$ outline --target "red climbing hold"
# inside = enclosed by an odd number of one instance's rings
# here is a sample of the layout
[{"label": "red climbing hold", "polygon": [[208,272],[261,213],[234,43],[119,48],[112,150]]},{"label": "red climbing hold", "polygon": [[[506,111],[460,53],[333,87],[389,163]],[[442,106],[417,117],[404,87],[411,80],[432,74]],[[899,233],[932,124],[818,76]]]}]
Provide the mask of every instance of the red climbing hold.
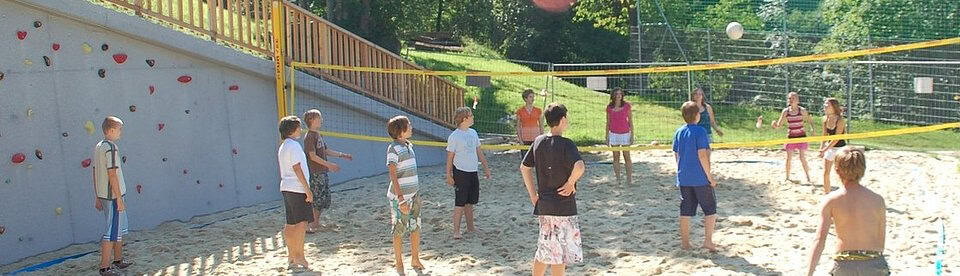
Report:
[{"label": "red climbing hold", "polygon": [[149,86],[148,87],[149,95],[153,95],[155,92],[155,86],[151,85]]},{"label": "red climbing hold", "polygon": [[182,83],[189,83],[192,79],[192,77],[185,75],[178,77],[177,80]]},{"label": "red climbing hold", "polygon": [[24,40],[26,38],[27,34],[27,32],[25,31],[17,31],[16,35],[19,40]]},{"label": "red climbing hold", "polygon": [[99,69],[98,72],[98,76],[101,78],[105,78],[106,75],[104,74],[106,73],[105,69]]},{"label": "red climbing hold", "polygon": [[164,123],[158,123],[158,131],[162,131],[164,129],[165,125]]},{"label": "red climbing hold", "polygon": [[40,160],[44,159],[43,158],[43,154],[41,150],[37,149],[35,151],[35,156]]},{"label": "red climbing hold", "polygon": [[239,86],[237,85],[231,85],[230,87],[229,85],[229,90],[232,91],[237,91],[239,90]]},{"label": "red climbing hold", "polygon": [[49,67],[50,65],[51,67],[51,59],[47,56],[43,56],[43,58],[45,65]]},{"label": "red climbing hold", "polygon": [[114,61],[118,64],[124,64],[127,59],[127,55],[123,53],[117,53],[119,54],[114,54],[113,57]]},{"label": "red climbing hold", "polygon": [[256,187],[256,191],[257,189],[258,191],[262,189],[262,186],[261,185],[257,185]]},{"label": "red climbing hold", "polygon": [[91,164],[92,160],[88,158],[82,161],[81,164],[83,168],[88,168]]},{"label": "red climbing hold", "polygon": [[58,51],[60,48],[60,44],[56,43],[54,43],[52,44],[52,48],[54,51]]},{"label": "red climbing hold", "polygon": [[139,195],[142,191],[142,186],[143,185],[139,184],[136,186],[136,190]]},{"label": "red climbing hold", "polygon": [[145,60],[145,61],[149,67],[154,67],[155,65],[155,60],[151,59],[149,59]]},{"label": "red climbing hold", "polygon": [[11,161],[12,162],[15,164],[19,164],[25,161],[26,156],[22,153],[17,153],[12,156]]}]

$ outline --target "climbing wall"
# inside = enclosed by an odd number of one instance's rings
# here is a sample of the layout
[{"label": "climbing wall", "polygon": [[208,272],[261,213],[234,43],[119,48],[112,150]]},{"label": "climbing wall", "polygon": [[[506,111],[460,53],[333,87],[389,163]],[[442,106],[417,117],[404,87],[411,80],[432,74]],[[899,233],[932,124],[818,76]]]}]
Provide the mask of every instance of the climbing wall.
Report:
[{"label": "climbing wall", "polygon": [[[69,245],[97,240],[103,229],[103,214],[95,209],[90,161],[94,145],[103,138],[101,123],[105,116],[116,115],[124,121],[123,136],[117,143],[121,153],[127,190],[126,198],[132,230],[149,228],[169,220],[185,220],[191,217],[279,199],[276,153],[278,138],[273,80],[193,53],[189,54],[86,23],[9,1],[0,1],[0,174],[0,265]],[[344,172],[332,175],[333,182],[382,173],[385,143],[331,140],[331,148],[351,152],[356,158],[352,164],[344,164]],[[335,104],[319,106],[334,127],[338,114],[369,125],[383,126],[382,118],[370,117]],[[434,154],[424,154],[423,165],[442,162],[442,150],[433,149]],[[169,39],[194,39],[187,34]],[[226,48],[214,46],[219,51],[231,51]]]}]

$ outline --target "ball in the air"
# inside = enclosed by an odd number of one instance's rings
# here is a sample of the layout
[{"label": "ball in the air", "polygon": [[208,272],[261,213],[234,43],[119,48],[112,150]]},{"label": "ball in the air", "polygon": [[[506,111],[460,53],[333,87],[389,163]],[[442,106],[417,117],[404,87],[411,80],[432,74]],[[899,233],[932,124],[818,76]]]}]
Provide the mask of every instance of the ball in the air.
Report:
[{"label": "ball in the air", "polygon": [[566,11],[577,1],[575,0],[533,0],[534,5],[543,10],[549,12],[554,13],[558,13]]},{"label": "ball in the air", "polygon": [[726,29],[726,33],[730,39],[736,40],[741,38],[743,36],[744,32],[743,26],[738,22],[732,22],[727,25]]}]

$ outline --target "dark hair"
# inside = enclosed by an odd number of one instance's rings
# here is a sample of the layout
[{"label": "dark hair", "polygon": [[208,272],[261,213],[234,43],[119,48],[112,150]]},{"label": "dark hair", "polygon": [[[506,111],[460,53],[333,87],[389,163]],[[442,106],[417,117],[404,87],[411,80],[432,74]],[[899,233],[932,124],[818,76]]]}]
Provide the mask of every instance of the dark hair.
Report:
[{"label": "dark hair", "polygon": [[701,105],[704,106],[708,105],[706,92],[703,88],[699,87],[696,87],[691,93],[690,97],[690,101],[694,101],[693,98],[693,94],[695,94],[699,91],[702,95],[701,100]]},{"label": "dark hair", "polygon": [[288,138],[301,126],[301,122],[299,118],[295,116],[286,116],[281,119],[279,123],[279,131],[283,139],[284,138]]},{"label": "dark hair", "polygon": [[533,89],[529,88],[526,88],[522,93],[522,98],[524,99],[528,97],[530,95],[535,93]]},{"label": "dark hair", "polygon": [[615,96],[617,92],[621,93],[621,106],[628,104],[629,104],[626,100],[626,96],[622,88],[618,87],[614,87],[616,88],[613,88],[610,94],[610,101],[607,107],[610,108],[614,108],[615,100]]},{"label": "dark hair", "polygon": [[410,124],[408,118],[404,116],[395,116],[388,121],[387,126],[387,131],[391,138],[395,139],[399,139],[402,133],[405,132]]},{"label": "dark hair", "polygon": [[550,127],[554,127],[558,125],[563,118],[567,116],[567,111],[566,107],[562,104],[554,103],[550,103],[546,108],[544,115],[546,122]]},{"label": "dark hair", "polygon": [[699,115],[700,111],[699,112],[699,107],[694,101],[688,101],[683,104],[681,108],[682,116],[685,122],[689,124],[693,124],[696,120]]}]

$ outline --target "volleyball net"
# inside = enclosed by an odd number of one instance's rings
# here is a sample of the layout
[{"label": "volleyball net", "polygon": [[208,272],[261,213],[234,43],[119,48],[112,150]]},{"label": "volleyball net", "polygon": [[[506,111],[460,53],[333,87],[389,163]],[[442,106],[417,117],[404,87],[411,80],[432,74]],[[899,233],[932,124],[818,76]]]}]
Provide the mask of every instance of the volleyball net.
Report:
[{"label": "volleyball net", "polygon": [[[452,129],[453,109],[460,106],[472,107],[475,118],[474,129],[488,137],[501,137],[502,145],[485,145],[486,149],[503,150],[524,148],[509,144],[516,141],[516,110],[524,105],[522,92],[531,88],[537,96],[533,106],[543,109],[550,102],[563,103],[568,109],[571,127],[565,134],[589,151],[612,150],[605,145],[606,111],[610,91],[616,87],[624,89],[632,108],[635,150],[668,148],[675,129],[684,123],[679,108],[694,88],[701,88],[714,111],[717,126],[725,135],[713,134],[714,148],[766,147],[786,143],[785,129],[772,129],[771,123],[785,106],[787,92],[799,92],[802,106],[810,111],[814,127],[809,137],[789,142],[818,142],[835,139],[856,139],[853,143],[882,148],[912,148],[951,149],[959,146],[936,141],[960,141],[960,57],[960,37],[832,53],[738,61],[581,64],[553,64],[540,62],[500,60],[440,53],[418,52],[405,57],[423,67],[387,62],[375,55],[344,61],[335,59],[325,64],[292,62],[286,78],[288,114],[301,114],[308,109],[333,110],[349,107],[357,111],[348,114],[381,113],[385,110],[369,110],[370,99]],[[328,120],[325,134],[333,137],[377,141],[389,141],[382,124],[369,125],[349,116]],[[841,102],[850,132],[842,136],[821,137],[823,102],[829,96]],[[442,141],[416,141],[421,145],[444,146]],[[335,86],[347,88],[356,94],[335,93]],[[763,116],[758,129],[757,118]]]}]

